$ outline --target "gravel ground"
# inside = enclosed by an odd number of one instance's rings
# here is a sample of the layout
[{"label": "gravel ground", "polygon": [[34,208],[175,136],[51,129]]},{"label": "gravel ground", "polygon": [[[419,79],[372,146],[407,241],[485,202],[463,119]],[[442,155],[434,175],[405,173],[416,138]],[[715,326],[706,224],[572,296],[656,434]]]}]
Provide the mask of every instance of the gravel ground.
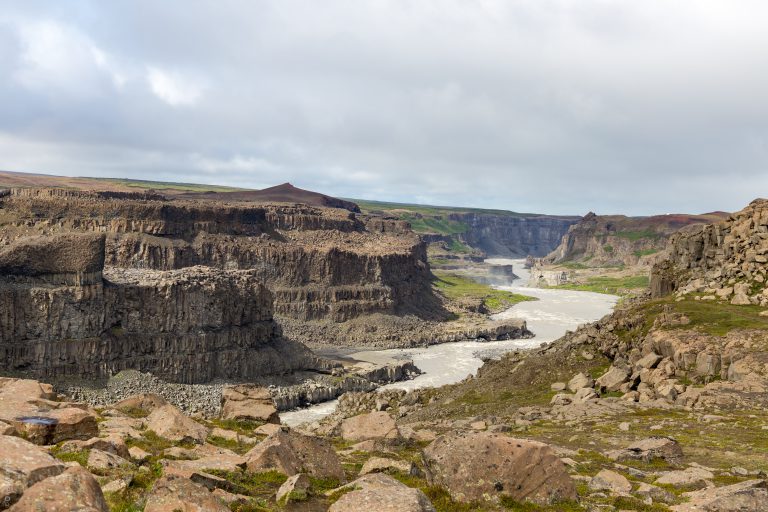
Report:
[{"label": "gravel ground", "polygon": [[57,391],[68,396],[72,400],[83,402],[95,407],[105,407],[130,396],[143,393],[154,393],[161,396],[184,412],[189,415],[201,415],[207,417],[219,416],[220,410],[222,389],[227,384],[223,382],[206,384],[178,384],[166,382],[148,373],[143,373],[133,370],[126,370],[110,378],[106,387],[92,387],[81,385],[62,385]]}]

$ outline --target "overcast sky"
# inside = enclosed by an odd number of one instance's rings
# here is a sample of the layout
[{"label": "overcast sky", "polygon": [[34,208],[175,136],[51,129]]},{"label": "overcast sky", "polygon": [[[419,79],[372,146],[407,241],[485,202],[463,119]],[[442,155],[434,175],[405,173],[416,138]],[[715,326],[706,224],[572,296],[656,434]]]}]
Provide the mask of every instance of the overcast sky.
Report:
[{"label": "overcast sky", "polygon": [[343,197],[499,208],[531,212],[581,214],[587,212],[641,214],[741,209],[754,197],[768,196],[768,3],[763,0],[399,0],[298,1],[212,0],[0,0],[0,169],[78,176],[105,176],[221,184],[260,188],[285,182]]}]

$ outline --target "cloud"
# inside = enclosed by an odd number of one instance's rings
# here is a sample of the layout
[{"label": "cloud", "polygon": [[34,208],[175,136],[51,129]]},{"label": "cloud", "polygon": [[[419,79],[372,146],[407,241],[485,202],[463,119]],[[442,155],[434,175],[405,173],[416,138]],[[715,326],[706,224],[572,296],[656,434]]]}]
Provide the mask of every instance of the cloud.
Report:
[{"label": "cloud", "polygon": [[223,1],[73,0],[64,4],[30,0],[7,7],[0,17],[0,133],[24,142],[7,146],[2,167],[41,172],[161,178],[165,180],[215,182],[258,187],[286,181],[345,197],[442,203],[551,213],[618,212],[638,214],[739,208],[768,188],[768,74],[763,49],[768,47],[768,4],[755,0],[699,0],[624,2],[597,0],[427,0],[416,2],[377,0],[359,2],[291,0]]},{"label": "cloud", "polygon": [[152,91],[156,96],[168,104],[174,107],[195,105],[202,98],[203,92],[205,87],[191,79],[178,72],[167,71],[156,67],[150,66],[147,70],[147,80]]}]

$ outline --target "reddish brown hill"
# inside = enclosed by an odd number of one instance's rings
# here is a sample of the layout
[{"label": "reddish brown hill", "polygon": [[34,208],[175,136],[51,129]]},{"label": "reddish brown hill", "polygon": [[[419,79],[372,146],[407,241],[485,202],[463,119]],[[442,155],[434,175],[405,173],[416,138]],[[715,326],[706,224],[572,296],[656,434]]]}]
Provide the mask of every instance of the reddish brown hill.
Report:
[{"label": "reddish brown hill", "polygon": [[264,203],[272,202],[291,203],[302,203],[312,206],[340,208],[359,213],[360,209],[358,205],[352,202],[339,199],[319,193],[298,188],[289,183],[283,184],[260,190],[243,190],[228,192],[209,192],[181,194],[179,197],[190,199],[208,199],[222,201],[244,201]]}]

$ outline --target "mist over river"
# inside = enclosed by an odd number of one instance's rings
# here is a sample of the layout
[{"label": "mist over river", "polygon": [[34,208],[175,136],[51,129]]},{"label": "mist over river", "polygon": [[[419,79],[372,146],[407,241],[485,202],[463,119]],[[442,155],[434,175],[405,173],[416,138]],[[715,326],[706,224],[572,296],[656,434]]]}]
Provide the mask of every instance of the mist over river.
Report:
[{"label": "mist over river", "polygon": [[[495,319],[522,318],[527,321],[528,329],[535,333],[535,338],[529,339],[482,342],[470,341],[440,344],[422,348],[362,351],[349,355],[355,359],[377,363],[386,362],[394,359],[411,359],[424,373],[412,380],[389,384],[379,389],[402,389],[409,390],[426,387],[436,387],[457,382],[476,372],[483,365],[482,354],[499,354],[521,348],[530,348],[558,339],[568,330],[573,330],[580,325],[594,321],[611,312],[619,297],[611,295],[568,290],[528,288],[529,272],[524,266],[524,260],[493,258],[485,262],[494,265],[513,265],[515,274],[520,277],[506,285],[495,286],[500,289],[535,297],[540,300],[520,303],[501,313],[494,315]],[[283,424],[294,425],[317,420],[332,413],[336,409],[337,400],[299,410],[280,413]]]}]

